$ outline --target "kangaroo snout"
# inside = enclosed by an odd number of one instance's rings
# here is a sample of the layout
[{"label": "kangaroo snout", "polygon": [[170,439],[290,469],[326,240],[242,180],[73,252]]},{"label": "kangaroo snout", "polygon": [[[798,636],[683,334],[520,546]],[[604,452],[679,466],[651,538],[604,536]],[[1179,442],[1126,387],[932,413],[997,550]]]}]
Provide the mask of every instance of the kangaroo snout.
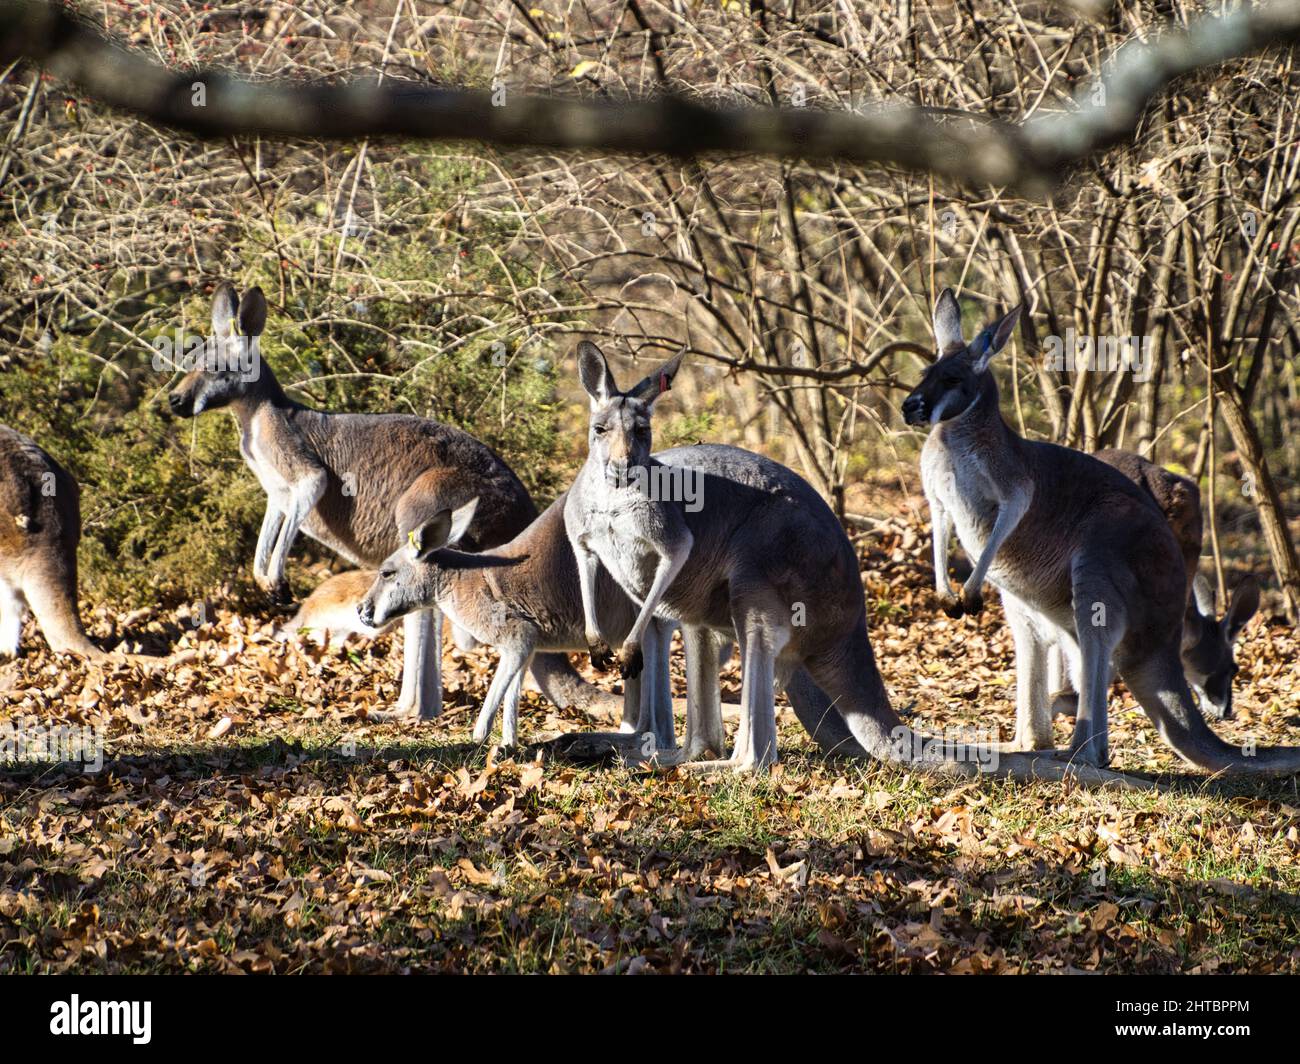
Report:
[{"label": "kangaroo snout", "polygon": [[902,404],[901,409],[906,423],[910,425],[922,424],[925,420],[926,404],[923,397],[914,394],[907,397]]},{"label": "kangaroo snout", "polygon": [[168,406],[173,414],[183,417],[193,416],[193,408],[194,402],[192,393],[183,393],[177,390],[169,393],[167,397]]},{"label": "kangaroo snout", "polygon": [[357,607],[357,613],[359,618],[364,625],[374,628],[378,626],[374,623],[375,619],[374,606],[369,600],[362,600]]}]

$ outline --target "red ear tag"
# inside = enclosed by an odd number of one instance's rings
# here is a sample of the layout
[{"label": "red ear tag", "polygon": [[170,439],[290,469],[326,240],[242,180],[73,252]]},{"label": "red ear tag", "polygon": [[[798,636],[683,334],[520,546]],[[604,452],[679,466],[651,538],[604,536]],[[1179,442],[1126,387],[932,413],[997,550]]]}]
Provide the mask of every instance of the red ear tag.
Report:
[{"label": "red ear tag", "polygon": [[669,390],[669,378],[665,372],[661,371],[659,385],[659,393],[661,394]]}]

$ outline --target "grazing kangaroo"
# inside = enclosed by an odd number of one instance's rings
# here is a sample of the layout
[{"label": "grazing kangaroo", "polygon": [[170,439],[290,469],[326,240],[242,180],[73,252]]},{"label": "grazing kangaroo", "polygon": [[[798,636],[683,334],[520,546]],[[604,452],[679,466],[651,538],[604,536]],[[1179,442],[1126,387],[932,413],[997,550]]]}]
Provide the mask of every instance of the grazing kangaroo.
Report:
[{"label": "grazing kangaroo", "polygon": [[[1224,616],[1216,619],[1213,593],[1205,579],[1197,573],[1202,545],[1203,528],[1199,491],[1194,481],[1155,464],[1134,453],[1114,448],[1095,452],[1093,457],[1115,468],[1145,490],[1161,510],[1174,533],[1183,557],[1187,576],[1187,596],[1180,652],[1186,678],[1201,698],[1202,707],[1215,719],[1229,719],[1232,715],[1232,681],[1237,672],[1233,649],[1234,641],[1257,610],[1260,595],[1258,583],[1250,576],[1236,587]],[[1058,646],[1049,660],[1049,690],[1056,691],[1068,674],[1063,650]],[[1066,689],[1051,697],[1052,710],[1072,717],[1077,709],[1077,695]]]},{"label": "grazing kangaroo", "polygon": [[79,488],[72,476],[34,441],[8,427],[0,425],[0,656],[17,656],[26,613],[29,606],[53,652],[74,653],[96,662],[113,657],[91,644],[82,625],[77,606],[77,549],[81,534]]},{"label": "grazing kangaroo", "polygon": [[[1089,783],[1126,782],[1113,773],[1073,768],[1053,759],[1015,754],[1000,756],[988,746],[963,746],[918,734],[902,724],[891,707],[868,640],[865,601],[856,552],[826,502],[796,473],[759,455],[723,445],[697,445],[651,455],[650,422],[654,401],[668,389],[678,366],[675,360],[625,393],[619,390],[600,349],[587,342],[579,346],[580,378],[591,399],[590,454],[565,502],[565,525],[577,559],[588,644],[603,651],[596,588],[599,561],[642,609],[618,656],[624,671],[634,671],[641,653],[636,641],[648,611],[740,643],[742,668],[742,719],[731,759],[684,766],[697,771],[758,771],[777,761],[774,684],[780,682],[805,705],[799,717],[810,730],[823,726],[823,746],[837,736],[851,749],[946,776],[995,775],[1018,778],[1077,778]],[[692,471],[697,479],[694,507],[645,489],[675,481],[662,475],[664,465]]]},{"label": "grazing kangaroo", "polygon": [[[959,308],[951,290],[945,290],[936,304],[934,323],[939,355],[901,407],[908,424],[932,426],[922,454],[922,478],[933,521],[937,595],[950,614],[977,613],[982,609],[981,585],[987,576],[1009,602],[1017,656],[1017,742],[1050,746],[1051,734],[1039,734],[1046,697],[1046,654],[1053,642],[1064,641],[1075,666],[1079,705],[1074,734],[1065,756],[1098,767],[1109,759],[1107,705],[1112,662],[1165,741],[1185,760],[1208,770],[1287,775],[1300,770],[1300,748],[1258,748],[1250,755],[1225,744],[1206,724],[1186,682],[1179,653],[1186,605],[1186,565],[1174,533],[1150,495],[1117,470],[1084,453],[1019,437],[1002,418],[990,360],[1004,346],[1021,312],[1017,307],[967,344],[962,335]],[[946,560],[952,528],[975,565],[958,598],[948,585]]]},{"label": "grazing kangaroo", "polygon": [[[192,417],[210,409],[229,408],[239,425],[241,454],[262,485],[268,500],[254,559],[254,580],[278,602],[290,598],[285,572],[288,556],[300,529],[357,566],[375,568],[433,513],[480,500],[463,542],[470,550],[495,546],[515,536],[537,513],[519,479],[491,449],[460,429],[426,418],[393,414],[334,414],[310,409],[290,399],[260,356],[260,338],[266,323],[267,305],[260,288],[249,289],[240,300],[231,284],[222,283],[213,297],[212,325],[217,351],[194,367],[167,396],[170,407],[177,416]],[[408,615],[404,620],[404,669],[396,716],[435,718],[441,710],[441,617],[435,608]],[[559,702],[583,685],[565,659],[540,656],[534,673],[546,694]]]},{"label": "grazing kangaroo", "polygon": [[[474,741],[485,742],[498,709],[503,709],[503,743],[516,744],[518,708],[524,673],[537,651],[585,650],[583,615],[578,589],[577,567],[565,533],[564,510],[566,495],[562,495],[525,530],[506,545],[475,554],[455,550],[474,514],[474,500],[455,511],[442,510],[412,532],[409,543],[386,559],[356,611],[363,625],[382,625],[413,610],[436,607],[476,639],[499,650],[500,660],[475,728]],[[646,631],[647,669],[643,676],[625,681],[624,725],[629,729],[654,734],[654,752],[676,748],[667,664],[673,626],[657,620]],[[620,639],[633,627],[636,609],[603,569],[596,575],[599,631],[608,639]]]},{"label": "grazing kangaroo", "polygon": [[286,639],[298,632],[312,634],[319,642],[334,646],[342,645],[352,634],[371,640],[391,630],[395,622],[377,628],[364,624],[358,615],[357,607],[373,583],[376,575],[375,570],[357,569],[331,576],[317,587],[303,602],[296,614],[277,634],[277,638]]}]

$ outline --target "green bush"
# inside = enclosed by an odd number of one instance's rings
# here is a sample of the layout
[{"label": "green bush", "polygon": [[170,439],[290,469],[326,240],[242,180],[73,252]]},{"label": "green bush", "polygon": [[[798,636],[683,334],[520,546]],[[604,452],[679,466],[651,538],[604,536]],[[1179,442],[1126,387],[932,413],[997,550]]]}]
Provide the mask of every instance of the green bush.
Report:
[{"label": "green bush", "polygon": [[[382,163],[374,213],[393,220],[347,242],[349,268],[335,284],[316,276],[283,275],[279,262],[336,261],[338,232],[320,224],[321,202],[304,196],[275,217],[281,254],[267,255],[265,233],[251,220],[232,233],[230,261],[245,264],[231,279],[242,289],[260,283],[273,306],[261,350],[281,382],[308,405],[335,411],[405,411],[461,425],[498,451],[542,504],[558,493],[565,471],[557,448],[554,356],[541,331],[556,324],[506,252],[516,234],[500,221],[449,227],[450,207],[471,195],[481,175],[467,162],[405,151],[399,165]],[[65,334],[13,354],[0,378],[0,419],[33,437],[70,470],[83,486],[82,594],[125,604],[187,600],[223,587],[240,594],[251,589],[251,558],[265,497],[239,455],[237,427],[224,411],[178,422],[161,413],[170,378],[154,370],[148,345],[159,332],[206,331],[211,284],[163,287],[140,302],[150,310],[132,340],[115,327]]]}]

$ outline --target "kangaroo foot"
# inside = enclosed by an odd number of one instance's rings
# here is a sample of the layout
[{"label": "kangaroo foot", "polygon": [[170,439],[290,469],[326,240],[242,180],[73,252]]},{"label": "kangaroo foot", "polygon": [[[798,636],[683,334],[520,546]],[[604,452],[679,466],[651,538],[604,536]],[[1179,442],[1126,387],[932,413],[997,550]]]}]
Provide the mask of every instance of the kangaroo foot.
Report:
[{"label": "kangaroo foot", "polygon": [[766,757],[744,756],[738,757],[733,754],[731,758],[723,760],[696,761],[687,763],[682,763],[677,766],[683,773],[691,775],[716,775],[725,773],[751,775],[764,773],[777,761],[774,756]]},{"label": "kangaroo foot", "polygon": [[1088,740],[1077,740],[1071,743],[1070,747],[1055,754],[1057,759],[1075,764],[1087,765],[1094,768],[1103,769],[1109,765],[1109,747],[1101,737],[1095,737]]},{"label": "kangaroo foot", "polygon": [[1055,749],[1050,742],[1040,745],[1035,744],[1032,737],[1026,738],[1017,737],[1012,739],[988,744],[989,748],[999,753],[1037,753],[1046,756],[1053,756],[1064,751]]},{"label": "kangaroo foot", "polygon": [[269,578],[259,575],[255,575],[255,583],[265,593],[273,604],[279,606],[287,606],[293,602],[293,596],[287,578],[282,578],[272,583]]},{"label": "kangaroo foot", "polygon": [[386,710],[371,710],[366,712],[366,717],[368,721],[379,723],[392,722],[417,723],[429,722],[435,720],[440,713],[433,711],[423,711],[416,705],[404,706],[400,704],[394,708]]},{"label": "kangaroo foot", "polygon": [[937,594],[936,598],[941,609],[950,618],[960,618],[964,612],[964,606],[961,599],[950,591],[946,594]]}]

